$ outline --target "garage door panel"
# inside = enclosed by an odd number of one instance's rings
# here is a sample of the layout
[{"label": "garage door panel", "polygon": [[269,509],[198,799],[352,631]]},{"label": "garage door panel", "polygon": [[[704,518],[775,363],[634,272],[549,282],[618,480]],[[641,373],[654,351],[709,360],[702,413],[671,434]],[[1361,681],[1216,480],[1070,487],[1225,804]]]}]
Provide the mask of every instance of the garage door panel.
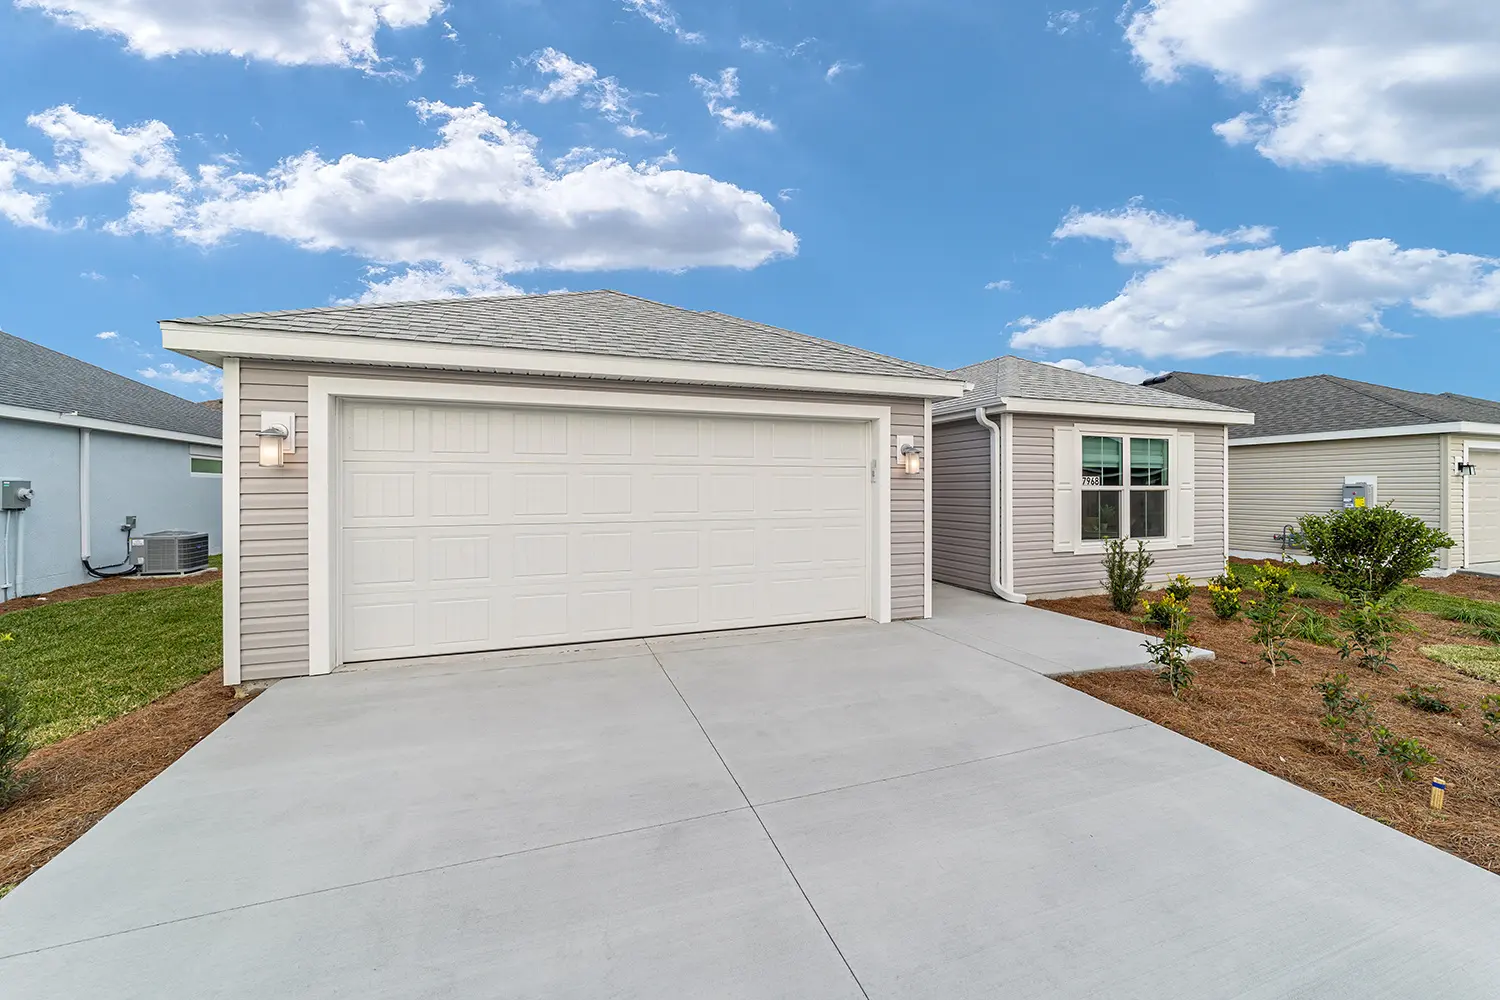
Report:
[{"label": "garage door panel", "polygon": [[1477,466],[1477,473],[1466,480],[1468,495],[1468,558],[1471,563],[1482,563],[1500,561],[1500,451],[1485,451],[1475,450],[1469,459]]},{"label": "garage door panel", "polygon": [[860,616],[868,611],[870,530],[867,424],[704,416],[530,411],[390,404],[356,407],[342,434],[340,572],[343,654],[350,661]]}]

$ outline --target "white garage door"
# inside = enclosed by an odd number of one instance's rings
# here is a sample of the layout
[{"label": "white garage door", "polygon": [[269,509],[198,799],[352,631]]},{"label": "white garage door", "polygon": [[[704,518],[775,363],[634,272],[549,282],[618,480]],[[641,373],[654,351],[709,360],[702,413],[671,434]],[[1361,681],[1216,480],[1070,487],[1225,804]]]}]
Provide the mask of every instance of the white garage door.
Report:
[{"label": "white garage door", "polygon": [[383,402],[349,403],[341,407],[339,499],[339,632],[344,662],[866,616],[869,610],[872,500],[868,423],[599,411],[449,407]]},{"label": "white garage door", "polygon": [[1468,478],[1468,554],[1470,563],[1500,562],[1500,451],[1474,451],[1471,459],[1478,468],[1476,474]]}]

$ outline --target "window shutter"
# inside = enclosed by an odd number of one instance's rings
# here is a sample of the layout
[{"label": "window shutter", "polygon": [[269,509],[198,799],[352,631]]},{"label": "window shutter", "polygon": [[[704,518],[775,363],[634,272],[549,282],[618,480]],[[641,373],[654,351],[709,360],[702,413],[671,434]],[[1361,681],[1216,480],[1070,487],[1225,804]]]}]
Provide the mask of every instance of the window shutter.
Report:
[{"label": "window shutter", "polygon": [[1053,552],[1072,552],[1080,529],[1078,522],[1078,486],[1081,473],[1081,457],[1079,453],[1079,435],[1072,427],[1054,427],[1054,481]]},{"label": "window shutter", "polygon": [[1178,544],[1191,546],[1194,542],[1194,528],[1196,505],[1195,474],[1195,435],[1190,432],[1181,432],[1176,436],[1177,454],[1175,460],[1175,470],[1168,474],[1175,476],[1177,503],[1176,532]]}]

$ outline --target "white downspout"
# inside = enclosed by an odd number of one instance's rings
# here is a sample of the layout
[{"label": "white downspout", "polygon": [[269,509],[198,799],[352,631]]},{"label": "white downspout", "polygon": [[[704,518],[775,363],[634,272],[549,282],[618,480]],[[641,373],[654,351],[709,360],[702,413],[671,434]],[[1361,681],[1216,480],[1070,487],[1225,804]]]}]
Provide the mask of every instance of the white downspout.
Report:
[{"label": "white downspout", "polygon": [[80,549],[82,562],[87,563],[91,556],[90,521],[91,500],[90,495],[90,431],[85,428],[79,428],[79,452],[78,485],[80,528]]},{"label": "white downspout", "polygon": [[[1002,428],[990,419],[982,406],[975,410],[976,420],[990,432],[991,450],[991,526],[990,585],[995,595],[1009,602],[1025,604],[1027,598],[1025,594],[1016,592],[1014,588],[1013,544],[1013,519],[1010,515],[1011,483],[1011,450],[1009,440],[1003,450],[1001,444]],[[1013,414],[1003,413],[1001,417],[1007,432],[1011,429]]]}]

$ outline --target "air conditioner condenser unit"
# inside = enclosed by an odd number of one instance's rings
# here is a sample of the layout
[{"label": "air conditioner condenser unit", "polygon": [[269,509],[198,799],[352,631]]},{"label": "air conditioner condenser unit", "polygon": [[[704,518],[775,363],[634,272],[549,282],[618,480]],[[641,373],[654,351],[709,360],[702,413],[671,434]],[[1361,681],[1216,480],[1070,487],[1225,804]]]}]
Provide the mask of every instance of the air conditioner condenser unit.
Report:
[{"label": "air conditioner condenser unit", "polygon": [[208,533],[170,530],[147,533],[131,540],[131,557],[143,575],[179,575],[197,572],[208,568],[209,548]]}]

